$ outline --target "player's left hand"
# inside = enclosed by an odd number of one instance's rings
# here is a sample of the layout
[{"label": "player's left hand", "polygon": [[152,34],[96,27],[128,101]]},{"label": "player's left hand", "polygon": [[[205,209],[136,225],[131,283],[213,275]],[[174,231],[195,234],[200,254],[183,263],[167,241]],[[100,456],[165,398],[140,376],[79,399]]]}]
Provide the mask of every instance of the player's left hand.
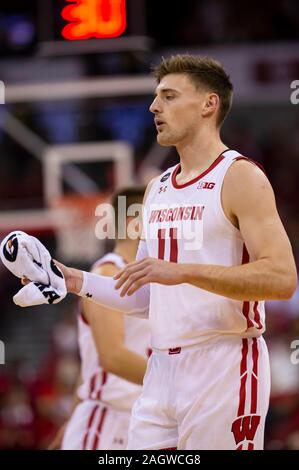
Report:
[{"label": "player's left hand", "polygon": [[160,260],[153,258],[146,258],[141,261],[130,263],[115,275],[114,279],[118,280],[115,287],[117,289],[122,288],[120,295],[122,297],[125,295],[131,295],[141,287],[148,283],[157,283],[167,285],[175,285],[184,282],[181,267],[176,263]]}]

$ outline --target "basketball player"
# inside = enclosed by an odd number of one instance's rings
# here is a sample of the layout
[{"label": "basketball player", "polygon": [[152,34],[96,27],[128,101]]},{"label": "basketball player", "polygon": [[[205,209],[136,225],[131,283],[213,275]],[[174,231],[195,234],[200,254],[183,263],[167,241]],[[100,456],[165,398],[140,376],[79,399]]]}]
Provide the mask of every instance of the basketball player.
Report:
[{"label": "basketball player", "polygon": [[162,60],[155,70],[157,81],[156,95],[149,109],[154,115],[159,145],[176,147],[181,163],[170,168],[149,184],[145,197],[144,232],[145,240],[140,241],[136,261],[125,266],[115,277],[116,281],[62,266],[68,291],[83,296],[89,295],[95,302],[131,313],[149,309],[153,353],[150,357],[142,391],[133,408],[128,449],[262,449],[265,420],[268,408],[270,387],[268,351],[262,335],[265,330],[264,299],[290,299],[296,287],[296,269],[290,244],[277,212],[272,188],[264,173],[253,162],[227,147],[221,140],[220,129],[231,107],[233,87],[222,65],[210,58],[186,55],[178,55]]},{"label": "basketball player", "polygon": [[[66,424],[62,427],[50,448],[56,448],[77,450],[92,449],[125,449],[127,444],[128,426],[133,403],[140,393],[147,362],[147,357],[149,350],[149,329],[147,320],[125,316],[120,312],[102,307],[84,298],[78,318],[79,347],[81,359],[81,377],[73,401],[73,410],[70,418]],[[92,272],[105,276],[112,276],[129,262],[135,260],[138,239],[118,238],[113,252],[105,255],[93,265]],[[129,188],[121,191],[114,196],[112,205],[115,213],[116,225],[118,220],[118,197],[126,197],[126,205],[141,204],[144,190]],[[133,219],[125,214],[124,219],[128,224]]]}]

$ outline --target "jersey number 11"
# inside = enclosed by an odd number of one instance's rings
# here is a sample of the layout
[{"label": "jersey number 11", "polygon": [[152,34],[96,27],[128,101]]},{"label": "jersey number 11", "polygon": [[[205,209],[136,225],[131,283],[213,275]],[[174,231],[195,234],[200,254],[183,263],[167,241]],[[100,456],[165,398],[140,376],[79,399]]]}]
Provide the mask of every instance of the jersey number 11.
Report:
[{"label": "jersey number 11", "polygon": [[[178,254],[177,228],[170,228],[169,230],[170,246],[170,254],[169,261],[172,262],[177,262]],[[158,229],[158,259],[165,260],[165,245],[166,233],[166,229]]]}]

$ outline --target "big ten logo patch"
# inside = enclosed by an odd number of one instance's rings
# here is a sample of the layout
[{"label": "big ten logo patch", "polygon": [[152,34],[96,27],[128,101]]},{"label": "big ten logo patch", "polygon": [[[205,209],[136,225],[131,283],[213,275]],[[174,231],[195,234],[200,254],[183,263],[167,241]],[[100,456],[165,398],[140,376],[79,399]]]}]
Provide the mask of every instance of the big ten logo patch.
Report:
[{"label": "big ten logo patch", "polygon": [[167,186],[163,186],[159,187],[159,189],[158,194],[163,193],[161,192],[165,193],[167,189]]},{"label": "big ten logo patch", "polygon": [[203,181],[198,184],[197,189],[210,189],[210,190],[214,188],[216,183],[212,182]]}]

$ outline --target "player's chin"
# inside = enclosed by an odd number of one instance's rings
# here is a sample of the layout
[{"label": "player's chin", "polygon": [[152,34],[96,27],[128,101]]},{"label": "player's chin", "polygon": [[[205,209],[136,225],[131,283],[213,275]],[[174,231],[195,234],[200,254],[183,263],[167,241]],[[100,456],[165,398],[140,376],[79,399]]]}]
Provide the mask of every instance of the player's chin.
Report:
[{"label": "player's chin", "polygon": [[173,140],[173,139],[169,138],[171,137],[166,135],[162,132],[157,134],[157,142],[162,146],[170,146],[174,145]]}]

